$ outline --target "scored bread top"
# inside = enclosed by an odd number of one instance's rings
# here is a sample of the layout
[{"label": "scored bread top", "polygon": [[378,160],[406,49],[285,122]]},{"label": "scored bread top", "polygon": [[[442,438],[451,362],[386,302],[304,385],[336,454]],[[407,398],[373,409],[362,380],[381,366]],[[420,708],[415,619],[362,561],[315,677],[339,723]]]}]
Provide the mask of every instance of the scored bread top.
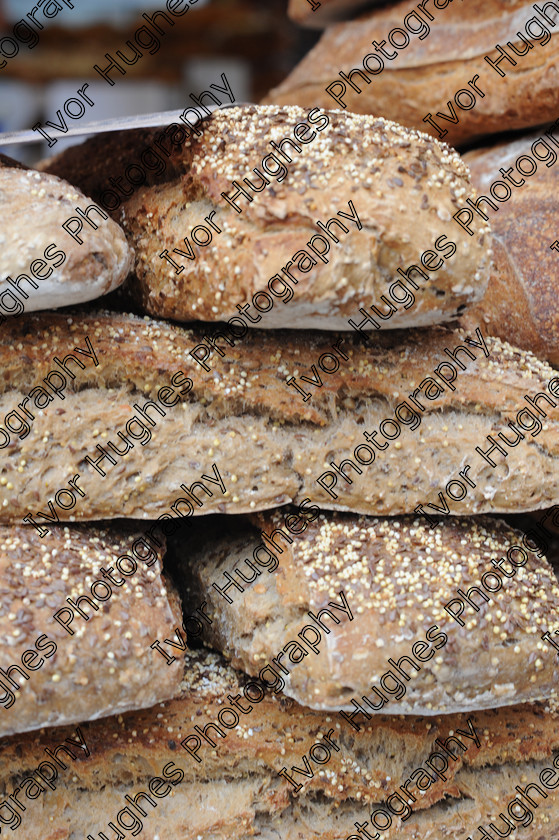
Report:
[{"label": "scored bread top", "polygon": [[464,315],[462,322],[467,329],[474,324],[484,324],[486,331],[549,360],[553,365],[559,365],[559,297],[557,293],[557,278],[559,271],[559,253],[550,247],[557,235],[555,215],[557,190],[559,186],[559,166],[556,147],[543,132],[536,132],[511,142],[467,152],[464,158],[472,172],[472,179],[480,194],[487,195],[493,182],[501,178],[501,171],[512,166],[516,183],[524,179],[514,169],[516,160],[524,154],[534,159],[533,144],[539,159],[538,169],[523,186],[513,190],[508,202],[496,203],[497,211],[488,208],[493,230],[493,257],[490,282],[486,296]]}]

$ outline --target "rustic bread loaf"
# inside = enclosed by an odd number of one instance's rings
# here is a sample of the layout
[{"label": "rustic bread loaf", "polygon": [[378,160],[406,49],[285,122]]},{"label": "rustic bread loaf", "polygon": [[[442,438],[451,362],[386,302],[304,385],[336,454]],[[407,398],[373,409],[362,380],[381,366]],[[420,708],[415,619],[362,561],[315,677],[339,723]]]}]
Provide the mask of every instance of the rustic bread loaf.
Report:
[{"label": "rustic bread loaf", "polygon": [[[162,548],[146,551],[150,544],[137,548],[150,564],[135,560],[132,545],[143,536],[141,530],[123,526],[110,528],[73,526],[52,528],[52,533],[43,541],[31,526],[0,527],[0,578],[3,582],[0,603],[1,656],[0,661],[0,731],[2,735],[96,718],[121,711],[142,707],[175,696],[180,680],[161,658],[148,657],[150,642],[182,619],[179,602],[172,586],[161,574]],[[124,567],[124,574],[114,570],[115,565]],[[138,569],[127,578],[135,562]],[[111,575],[120,585],[110,584]],[[52,617],[64,609],[57,621]],[[120,560],[127,553],[131,559]]]},{"label": "rustic bread loaf", "polygon": [[379,5],[383,0],[289,0],[288,13],[289,17],[299,24],[311,28],[322,28],[335,21],[349,19],[367,6]]},{"label": "rustic bread loaf", "polygon": [[[179,744],[197,726],[216,721],[229,696],[239,698],[243,709],[250,708],[242,693],[248,679],[232,671],[216,654],[189,654],[182,698],[145,710],[80,725],[81,734],[92,754],[77,757],[68,772],[60,769],[55,791],[49,790],[20,817],[25,836],[56,840],[71,840],[76,836],[117,835],[119,829],[107,829],[108,821],[135,829],[147,840],[170,837],[174,840],[242,840],[255,835],[266,840],[300,840],[302,830],[306,837],[343,840],[352,833],[354,823],[369,821],[371,812],[382,805],[407,782],[412,814],[402,825],[396,816],[389,837],[399,840],[459,840],[493,818],[501,826],[498,814],[515,794],[515,784],[539,783],[539,773],[552,764],[553,752],[559,750],[559,722],[556,714],[536,704],[458,715],[424,718],[377,716],[368,722],[360,720],[358,733],[342,717],[310,711],[283,697],[266,694],[232,729],[223,729],[223,739],[213,729],[207,730],[217,747],[206,744],[199,750],[199,764]],[[17,787],[23,774],[33,771],[45,756],[44,750],[76,736],[72,729],[52,729],[3,740],[0,756],[2,799]],[[554,838],[559,830],[559,805],[551,790],[544,799],[532,790],[527,793],[537,798],[533,824],[516,832],[518,840]],[[423,796],[408,778],[449,736],[455,762],[449,756],[445,781],[429,772],[430,787],[423,776]],[[328,735],[340,749],[321,767],[309,759],[309,750]],[[138,814],[136,804],[121,812],[141,790],[151,798],[138,797],[139,825],[129,816]],[[279,771],[284,768],[302,785],[298,794]],[[164,776],[171,784],[153,786],[161,795],[156,798],[148,783]],[[306,777],[292,772],[293,765],[305,770],[303,755],[311,767]],[[469,733],[472,725],[480,746],[457,732]],[[468,747],[464,752],[456,745],[460,738]],[[401,803],[392,798],[395,811],[402,810]]]},{"label": "rustic bread loaf", "polygon": [[[559,91],[555,69],[559,50],[558,5],[546,5],[546,18],[536,14],[533,5],[521,0],[475,0],[467,3],[452,3],[445,8],[430,5],[426,13],[414,2],[406,1],[373,10],[353,21],[334,25],[326,31],[319,42],[280,85],[272,90],[263,100],[266,104],[332,107],[343,107],[355,113],[374,114],[441,137],[436,128],[423,119],[430,114],[445,133],[444,141],[454,145],[506,130],[535,126],[556,118],[559,107]],[[370,44],[374,41],[393,55],[391,60]],[[515,64],[502,57],[496,45],[502,47]],[[487,55],[494,63],[501,59],[497,70],[485,61]],[[335,81],[341,84],[330,89],[338,98],[333,98],[327,90]],[[393,28],[401,30],[387,43]],[[367,80],[351,72],[355,69],[366,75]],[[350,85],[339,72],[352,76]],[[407,26],[404,21],[410,13],[414,15]],[[467,83],[471,80],[481,93]],[[463,89],[466,94],[455,97]]]},{"label": "rustic bread loaf", "polygon": [[[259,328],[300,328],[349,329],[348,320],[364,303],[382,303],[381,298],[411,265],[417,265],[423,275],[413,274],[412,287],[419,288],[415,304],[410,306],[401,289],[395,296],[407,306],[397,306],[390,327],[422,326],[451,320],[468,305],[481,298],[486,287],[490,255],[488,225],[471,237],[451,220],[471,186],[459,155],[430,138],[381,119],[318,110],[249,106],[215,113],[199,126],[199,134],[172,154],[172,167],[183,169],[181,176],[158,185],[138,188],[123,206],[122,224],[136,254],[137,295],[147,313],[177,320],[225,321],[252,304]],[[223,196],[236,197],[233,207]]]},{"label": "rustic bread loaf", "polygon": [[[276,536],[285,519],[279,512],[258,515],[256,528],[247,526],[233,537],[226,523],[220,536],[208,537],[197,551],[187,541],[181,553],[181,578],[187,595],[186,612],[193,612],[203,600],[213,623],[205,628],[204,641],[224,653],[233,665],[256,677],[267,664],[266,679],[285,682],[284,692],[306,706],[322,710],[353,709],[352,701],[367,695],[377,712],[434,715],[555,698],[559,666],[555,650],[550,644],[542,651],[541,633],[559,628],[559,586],[547,559],[528,552],[520,575],[510,560],[499,576],[491,563],[522,543],[522,535],[500,520],[483,517],[448,520],[435,532],[422,519],[377,519],[338,514],[320,515],[296,537],[285,528]],[[268,558],[266,569],[258,565],[259,552],[252,553],[262,541],[280,564],[274,572]],[[466,593],[477,584],[473,607],[457,590]],[[273,546],[262,537],[275,533]],[[226,586],[231,576],[237,585]]]},{"label": "rustic bread loaf", "polygon": [[101,210],[94,209],[90,200],[74,187],[59,178],[33,170],[0,164],[0,221],[2,232],[2,255],[0,265],[0,314],[20,314],[24,309],[28,311],[66,306],[94,299],[112,290],[124,281],[132,266],[132,253],[120,227]]},{"label": "rustic bread loaf", "polygon": [[[123,517],[150,518],[166,513],[181,493],[181,484],[190,485],[217,467],[226,490],[220,490],[216,474],[208,493],[199,491],[204,507],[194,504],[195,513],[248,513],[310,498],[322,507],[381,515],[412,513],[418,503],[436,503],[448,480],[455,480],[466,462],[471,466],[465,498],[447,501],[452,514],[533,510],[559,503],[559,477],[557,473],[559,407],[543,406],[548,418],[536,437],[526,430],[517,446],[493,450],[494,468],[475,449],[489,450],[488,433],[498,444],[501,430],[513,444],[516,436],[508,424],[521,412],[522,429],[531,423],[525,398],[557,388],[557,372],[530,354],[514,349],[497,339],[485,339],[487,351],[467,344],[464,333],[442,329],[382,332],[368,345],[347,333],[337,339],[344,356],[336,373],[326,374],[317,364],[323,353],[332,353],[332,335],[249,331],[246,337],[231,343],[216,341],[223,355],[200,343],[205,333],[151,320],[105,312],[94,315],[44,313],[13,320],[0,331],[0,368],[4,373],[0,386],[0,443],[4,444],[0,476],[0,521],[15,522],[29,513],[48,512],[48,500],[78,472],[87,496],[79,498],[70,514],[55,508],[59,516],[86,519]],[[21,400],[35,386],[42,386],[55,357],[62,361],[89,335],[99,366],[84,361],[81,370],[70,360],[66,365],[77,373],[74,381],[67,378],[64,402],[53,396],[44,411],[37,412],[33,399],[23,404],[36,418],[23,428]],[[420,388],[422,412],[409,401],[409,395],[431,379],[437,366],[450,380],[453,374],[442,363],[456,365],[454,391],[435,382],[440,396],[428,400]],[[358,467],[345,467],[352,484],[340,476],[331,493],[316,479],[346,458]],[[321,376],[321,388],[302,382],[312,396],[307,401],[285,382],[291,374],[314,376],[311,367]],[[376,459],[357,447],[366,445],[364,433],[377,435],[380,423],[394,442],[380,440]],[[10,429],[22,428],[21,435],[1,431],[11,410]],[[160,408],[149,407],[149,421],[140,412],[150,399]],[[448,357],[457,348],[464,371]],[[143,445],[148,436],[135,424],[141,420],[152,437]],[[85,458],[99,461],[104,477]]]},{"label": "rustic bread loaf", "polygon": [[[557,281],[559,274],[559,252],[550,247],[559,237],[555,216],[557,192],[559,188],[559,164],[557,160],[557,150],[545,135],[539,132],[511,142],[469,152],[464,157],[472,173],[472,179],[479,193],[489,198],[498,210],[483,202],[479,207],[490,218],[493,232],[493,261],[489,286],[485,297],[464,315],[463,325],[466,330],[481,323],[489,334],[498,336],[559,366],[559,299]],[[508,171],[512,167],[515,184],[526,183],[513,190],[507,202],[495,201],[490,189],[495,180],[504,183],[501,170]],[[537,167],[536,173],[524,178],[515,168],[515,162],[525,154]],[[521,163],[521,168],[527,173],[531,168],[529,161]],[[507,193],[497,186],[495,192],[502,197]],[[539,161],[535,160],[532,147],[534,143]]]}]

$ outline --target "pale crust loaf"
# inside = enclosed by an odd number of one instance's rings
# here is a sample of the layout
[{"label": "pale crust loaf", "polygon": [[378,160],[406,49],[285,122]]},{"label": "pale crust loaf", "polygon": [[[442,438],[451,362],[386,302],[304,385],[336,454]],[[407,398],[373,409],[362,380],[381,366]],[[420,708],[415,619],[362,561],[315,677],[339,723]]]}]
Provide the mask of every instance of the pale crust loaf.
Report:
[{"label": "pale crust loaf", "polygon": [[[120,227],[110,218],[103,219],[96,211],[88,211],[92,202],[77,189],[59,178],[33,170],[1,165],[0,170],[0,206],[2,251],[0,293],[13,288],[4,278],[9,274],[14,281],[23,273],[39,286],[36,290],[28,281],[21,281],[20,287],[26,296],[22,301],[26,311],[55,308],[92,300],[113,290],[125,280],[132,266],[133,255]],[[81,220],[75,209],[87,212],[97,231],[82,219],[83,229],[78,235],[84,244],[80,244],[61,226],[71,217]],[[45,256],[45,250],[53,243],[64,252],[65,261],[56,258],[53,263],[44,261],[44,256],[54,257],[55,247]],[[29,269],[36,260],[45,263],[36,270],[45,279],[38,279]]]},{"label": "pale crust loaf", "polygon": [[[406,426],[397,441],[349,484],[340,478],[335,501],[315,481],[331,462],[353,457],[355,447],[365,442],[362,432],[375,430],[439,363],[449,360],[443,351],[463,343],[466,334],[443,329],[381,332],[369,349],[345,333],[342,348],[349,358],[306,402],[284,383],[291,372],[309,372],[323,351],[331,351],[333,336],[251,331],[245,339],[210,358],[211,370],[206,372],[188,355],[204,334],[161,322],[110,313],[61,315],[49,314],[24,317],[4,326],[0,334],[0,365],[4,372],[0,402],[0,420],[47,374],[55,354],[60,357],[89,335],[99,359],[99,367],[88,364],[68,386],[64,403],[52,404],[36,417],[29,435],[21,441],[16,437],[4,450],[0,488],[0,521],[16,522],[29,511],[46,510],[46,501],[76,473],[81,473],[87,494],[72,513],[82,519],[123,517],[152,518],[169,511],[183,482],[190,485],[217,464],[226,486],[225,496],[218,490],[195,512],[255,512],[309,497],[322,507],[378,515],[410,514],[418,503],[436,501],[446,476],[455,478],[466,460],[476,483],[463,500],[452,503],[452,514],[533,510],[559,503],[559,479],[557,472],[559,407],[549,409],[544,428],[535,439],[528,434],[494,469],[474,451],[477,446],[489,448],[486,436],[504,430],[512,437],[508,423],[526,403],[524,397],[542,391],[558,374],[543,362],[496,339],[486,339],[490,359],[480,349],[457,379],[454,392],[447,390],[434,402],[425,401],[421,425],[413,432]],[[157,398],[158,389],[169,384],[175,371],[183,371],[194,382],[191,392],[152,427],[152,440],[144,447],[138,445],[101,477],[83,459],[98,456],[97,444],[120,443],[117,434],[135,414],[134,404]]]}]

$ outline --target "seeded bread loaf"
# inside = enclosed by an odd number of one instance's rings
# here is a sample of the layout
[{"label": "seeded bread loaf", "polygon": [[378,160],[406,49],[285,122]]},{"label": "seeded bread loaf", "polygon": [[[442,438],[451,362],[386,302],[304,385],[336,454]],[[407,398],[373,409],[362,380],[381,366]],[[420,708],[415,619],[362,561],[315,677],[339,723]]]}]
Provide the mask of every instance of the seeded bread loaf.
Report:
[{"label": "seeded bread loaf", "polygon": [[[559,448],[558,374],[543,362],[496,339],[477,339],[449,329],[380,332],[370,344],[360,343],[359,336],[250,331],[243,340],[216,340],[222,355],[201,340],[215,335],[147,319],[109,313],[64,315],[45,313],[15,320],[0,331],[0,367],[4,372],[0,402],[0,434],[3,451],[0,472],[0,521],[15,523],[30,512],[41,525],[47,524],[37,512],[49,512],[48,501],[78,473],[85,492],[70,512],[54,507],[57,516],[83,519],[172,517],[169,507],[203,474],[214,478],[192,506],[195,514],[252,512],[310,498],[322,507],[378,515],[410,514],[420,502],[442,506],[441,493],[451,514],[532,510],[559,503],[559,479],[556,464]],[[76,379],[60,371],[66,382],[63,401],[53,395],[45,408],[40,393],[23,405],[35,418],[24,428],[25,415],[18,406],[33,387],[62,383],[48,373],[89,336],[99,364],[66,362]],[[526,430],[516,446],[507,446],[497,435],[502,432],[512,444],[516,436],[508,424],[519,417],[523,429],[531,424],[525,394],[531,398],[544,391],[556,407],[545,406],[545,424],[536,437]],[[311,396],[307,401],[286,381],[291,375],[313,377],[313,365],[322,383],[319,388],[300,381]],[[343,353],[336,373],[326,374],[318,362],[333,351],[333,338]],[[493,448],[492,465],[475,449],[490,450],[489,434],[505,453]],[[447,482],[457,479],[467,491],[461,500],[459,484],[445,497]],[[333,468],[347,458],[355,464],[344,469],[351,483]],[[367,447],[365,433],[373,435],[382,451]],[[415,391],[424,410],[415,409],[408,397]],[[450,381],[449,387],[432,377],[436,369]],[[151,399],[159,408],[148,407],[150,420],[140,413]],[[458,475],[466,463],[470,466],[467,483]],[[458,346],[457,357],[465,371],[448,357]],[[8,425],[21,433],[6,432],[6,416],[13,411]],[[377,439],[381,422],[389,440]],[[186,505],[177,515],[190,515]]]},{"label": "seeded bread loaf", "polygon": [[[0,705],[0,735],[92,719],[149,705],[176,695],[180,680],[161,658],[148,657],[150,643],[175,623],[181,623],[181,610],[173,586],[162,576],[161,561],[163,548],[149,550],[140,542],[138,550],[146,559],[146,563],[136,560],[132,547],[142,536],[140,529],[122,526],[107,528],[95,526],[52,527],[52,532],[42,540],[32,527],[0,527],[0,578],[3,586],[0,601]],[[125,575],[114,570],[117,559],[125,570]],[[110,576],[121,583],[110,586]],[[135,563],[137,572],[129,574]]]},{"label": "seeded bread loaf", "polygon": [[[493,259],[490,282],[485,297],[464,314],[461,322],[466,329],[482,323],[487,332],[528,350],[555,365],[559,365],[559,302],[557,278],[559,274],[558,230],[555,215],[556,203],[555,196],[559,187],[559,167],[557,146],[540,131],[511,142],[469,152],[464,157],[479,195],[487,196],[497,210],[484,202],[479,206],[491,220],[493,235]],[[490,190],[494,181],[505,183],[501,172],[510,170],[517,188],[512,188],[510,198],[505,202],[496,201]],[[536,174],[523,178],[514,165],[521,155],[529,156],[537,168]],[[531,168],[528,160],[520,164],[525,173]],[[507,193],[498,185],[494,192],[502,197]],[[534,156],[533,145],[538,159]]]},{"label": "seeded bread loaf", "polygon": [[[429,133],[455,145],[503,131],[535,126],[557,118],[559,102],[556,68],[559,53],[558,4],[546,4],[546,18],[536,13],[533,5],[522,0],[475,0],[419,8],[415,1],[405,0],[368,13],[355,20],[330,26],[318,43],[280,85],[270,91],[263,101],[267,104],[309,107],[343,107],[354,113],[381,116]],[[431,115],[441,131],[423,119]],[[496,45],[501,46],[512,61],[502,57]],[[486,56],[498,64],[496,69],[485,61]],[[351,84],[344,78],[350,74]]]},{"label": "seeded bread loaf", "polygon": [[[304,525],[295,521],[291,536],[278,512],[257,515],[258,528],[246,527],[233,537],[225,521],[222,535],[206,538],[198,551],[187,540],[181,553],[181,575],[187,595],[186,611],[191,614],[203,600],[212,621],[203,636],[206,642],[224,653],[233,665],[256,677],[265,668],[263,679],[285,684],[284,692],[304,705],[323,710],[353,709],[352,702],[367,696],[373,705],[367,711],[427,715],[469,711],[535,700],[556,699],[559,664],[555,649],[539,639],[543,632],[559,630],[559,588],[551,566],[543,556],[525,552],[526,564],[517,570],[509,559],[500,575],[492,564],[516,545],[522,546],[522,535],[501,520],[482,517],[449,520],[433,531],[426,522],[410,518],[380,519],[325,513]],[[262,542],[280,565],[274,570],[269,556],[260,565],[263,549],[255,550]],[[483,594],[472,594],[473,605],[462,595],[477,585]],[[479,582],[487,580],[487,590]]]},{"label": "seeded bread loaf", "polygon": [[[266,840],[312,838],[343,840],[352,834],[355,821],[365,823],[377,807],[389,813],[386,803],[392,793],[400,793],[401,801],[393,798],[394,811],[402,810],[402,802],[410,802],[412,813],[402,824],[396,816],[389,837],[398,840],[461,840],[492,819],[501,825],[498,815],[515,795],[515,786],[539,781],[539,773],[552,765],[553,755],[559,748],[558,716],[539,705],[524,705],[463,715],[423,718],[377,716],[370,721],[359,719],[358,733],[340,716],[314,712],[287,699],[268,694],[258,702],[248,703],[242,692],[248,680],[227,667],[218,656],[209,653],[189,655],[182,698],[144,710],[79,726],[91,755],[77,757],[67,771],[59,769],[54,786],[20,816],[23,836],[59,840],[117,834],[107,824],[136,829],[145,840],[171,837],[175,840],[243,840],[252,835]],[[70,727],[4,739],[0,756],[2,800],[20,785],[22,775],[33,772],[48,750],[77,734]],[[542,840],[556,837],[559,830],[559,805],[552,789],[545,799],[538,794],[532,825],[517,828],[517,840]],[[431,772],[420,779],[424,792],[420,794],[410,777],[446,739],[456,759],[449,758],[444,780]],[[181,740],[214,721],[226,737],[208,729],[216,747],[204,743],[198,752],[199,763],[181,747]],[[229,697],[239,699],[244,710],[236,727],[226,729],[217,719]],[[314,744],[325,744],[327,734],[340,751],[330,748],[330,760],[321,766],[308,757]],[[283,767],[302,788],[297,792],[279,772]],[[8,824],[11,811],[20,814],[10,800],[1,813]],[[291,768],[305,769],[304,756],[310,768],[305,777]],[[479,743],[458,732],[471,734],[472,728]],[[398,789],[407,782],[408,797]],[[325,749],[311,753],[324,759]]]},{"label": "seeded bread loaf", "polygon": [[132,266],[132,252],[120,227],[102,211],[94,209],[90,200],[77,189],[59,178],[30,169],[13,166],[0,161],[0,222],[2,241],[0,264],[0,315],[4,315],[70,305],[92,300],[113,290],[125,280]]},{"label": "seeded bread loaf", "polygon": [[[413,307],[405,285],[389,295],[406,305],[396,306],[390,328],[428,325],[448,321],[483,296],[488,277],[490,242],[487,225],[472,238],[451,220],[465,194],[473,191],[460,156],[431,138],[380,119],[311,109],[252,106],[216,112],[197,127],[199,135],[173,145],[169,131],[161,142],[169,158],[142,132],[113,137],[106,148],[94,139],[55,160],[50,171],[63,175],[97,200],[122,203],[120,220],[136,253],[135,280],[131,280],[132,289],[147,313],[176,320],[226,321],[251,306],[250,325],[267,330],[281,327],[349,330],[348,320],[363,304],[383,305],[382,295],[413,265],[408,288],[418,290]],[[141,149],[149,147],[165,163],[165,173],[149,177],[166,183],[138,187],[122,182],[130,198],[107,193],[109,175],[124,173],[124,157],[139,163]]]}]

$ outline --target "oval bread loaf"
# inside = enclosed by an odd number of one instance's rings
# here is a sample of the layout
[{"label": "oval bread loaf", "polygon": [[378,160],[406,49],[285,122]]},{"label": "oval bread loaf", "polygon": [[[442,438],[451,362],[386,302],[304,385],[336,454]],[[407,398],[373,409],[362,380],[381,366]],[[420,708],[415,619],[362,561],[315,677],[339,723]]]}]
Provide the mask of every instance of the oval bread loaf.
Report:
[{"label": "oval bread loaf", "polygon": [[[555,647],[541,642],[542,632],[559,630],[559,586],[551,567],[540,551],[526,552],[522,547],[522,535],[500,520],[487,517],[448,520],[433,531],[426,522],[411,518],[379,519],[336,514],[314,514],[314,520],[292,521],[291,536],[280,512],[257,515],[258,529],[246,527],[231,535],[229,524],[220,522],[224,536],[207,538],[199,550],[185,544],[180,565],[188,598],[186,610],[191,613],[205,600],[212,626],[206,626],[203,639],[224,653],[234,666],[278,686],[301,704],[321,710],[354,710],[353,698],[371,713],[416,714],[448,714],[542,699],[556,700],[559,668]],[[506,558],[497,571],[491,561]],[[231,578],[243,589],[226,585]]]},{"label": "oval bread loaf", "polygon": [[[86,519],[121,517],[152,518],[165,513],[181,494],[181,484],[190,486],[204,474],[213,478],[194,513],[255,511],[310,498],[324,508],[387,515],[413,512],[418,503],[432,503],[450,514],[524,511],[559,504],[559,374],[543,362],[498,340],[442,329],[382,332],[367,346],[355,336],[253,330],[231,346],[211,331],[187,330],[167,323],[112,313],[59,315],[47,313],[13,320],[0,331],[0,421],[3,452],[0,473],[0,521],[13,522],[30,513],[48,510],[48,503],[76,472],[81,475],[87,496],[78,498],[71,515]],[[307,400],[286,382],[291,375],[313,378],[312,366],[321,375],[315,386],[302,382],[311,397]],[[542,429],[529,413],[533,406],[525,400],[543,392],[554,407],[538,397],[543,412]],[[343,355],[336,373],[324,373],[335,343]],[[51,360],[64,360],[69,353],[82,362],[67,361],[73,380]],[[85,348],[88,335],[99,364],[73,350]],[[503,451],[493,448],[493,465],[475,449],[491,450],[488,434]],[[45,379],[62,390],[64,400],[46,391]],[[66,384],[61,389],[59,377],[49,377],[50,368],[61,372]],[[433,378],[436,367],[449,383]],[[215,341],[218,350],[203,342],[204,336]],[[37,385],[46,392],[27,397]],[[508,424],[517,422],[520,438]],[[468,463],[467,480],[459,474]],[[409,400],[413,393],[422,410]],[[224,487],[212,469],[215,463]],[[24,407],[35,417],[26,419]]]},{"label": "oval bread loaf", "polygon": [[[125,280],[132,266],[132,252],[120,227],[104,211],[92,208],[92,202],[73,186],[57,177],[34,170],[0,165],[0,241],[2,245],[0,261],[0,312],[4,315],[66,306],[92,300],[113,290]],[[62,226],[73,218],[67,229]]]},{"label": "oval bread loaf", "polygon": [[249,318],[261,328],[298,328],[349,329],[348,321],[363,305],[375,303],[386,309],[381,296],[412,267],[410,288],[419,289],[414,307],[409,306],[401,289],[393,296],[407,305],[396,306],[390,327],[422,326],[447,321],[483,295],[487,283],[490,252],[488,225],[471,237],[452,220],[464,194],[471,192],[468,173],[457,153],[427,136],[377,118],[288,107],[281,108],[254,106],[216,112],[200,126],[200,136],[190,140],[174,155],[174,166],[182,167],[182,176],[162,184],[137,189],[124,206],[122,223],[136,254],[137,293],[147,313],[177,320],[223,321],[236,316],[247,307],[256,307]]},{"label": "oval bread loaf", "polygon": [[136,562],[133,548],[143,536],[139,527],[55,526],[43,540],[31,526],[0,527],[0,570],[1,574],[0,625],[1,656],[0,699],[0,735],[92,719],[150,705],[177,695],[181,673],[169,668],[161,658],[145,656],[151,641],[181,619],[180,605],[172,584],[161,574],[165,540],[160,533],[159,550],[141,542],[138,552],[147,562]]}]

